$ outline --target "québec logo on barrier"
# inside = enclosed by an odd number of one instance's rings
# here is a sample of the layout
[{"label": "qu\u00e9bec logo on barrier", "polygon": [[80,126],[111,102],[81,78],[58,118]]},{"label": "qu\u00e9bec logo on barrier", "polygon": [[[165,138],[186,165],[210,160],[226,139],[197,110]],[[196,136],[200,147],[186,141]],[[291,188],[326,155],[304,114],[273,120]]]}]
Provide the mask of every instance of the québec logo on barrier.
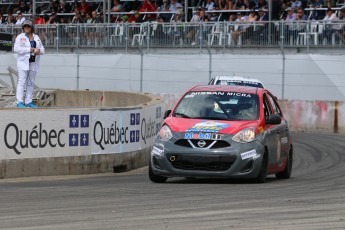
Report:
[{"label": "qu\u00e9bec logo on barrier", "polygon": [[[133,126],[140,125],[140,113],[130,113],[130,125]],[[130,133],[130,141],[131,143],[135,142],[139,142],[140,140],[140,131],[139,129],[137,130],[131,130]]]},{"label": "qu\u00e9bec logo on barrier", "polygon": [[[69,146],[73,147],[78,146],[89,146],[89,133],[83,132],[81,133],[70,133],[69,136]],[[89,128],[89,123],[90,123],[89,119],[89,115],[69,115],[69,128]]]}]

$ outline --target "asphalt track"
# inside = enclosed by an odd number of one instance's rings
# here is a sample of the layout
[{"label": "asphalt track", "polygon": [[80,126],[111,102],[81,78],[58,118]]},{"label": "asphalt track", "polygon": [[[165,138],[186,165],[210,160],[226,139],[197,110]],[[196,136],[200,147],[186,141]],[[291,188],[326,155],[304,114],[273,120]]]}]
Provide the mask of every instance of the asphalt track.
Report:
[{"label": "asphalt track", "polygon": [[136,175],[131,174],[72,177],[8,180],[0,180],[0,229],[154,229],[304,229],[345,229],[345,135],[293,133],[295,153],[293,172],[293,177],[288,180],[277,180],[271,175],[266,184],[256,184],[246,181],[201,179],[197,180],[173,179],[164,184],[154,184],[149,181],[145,171]]}]

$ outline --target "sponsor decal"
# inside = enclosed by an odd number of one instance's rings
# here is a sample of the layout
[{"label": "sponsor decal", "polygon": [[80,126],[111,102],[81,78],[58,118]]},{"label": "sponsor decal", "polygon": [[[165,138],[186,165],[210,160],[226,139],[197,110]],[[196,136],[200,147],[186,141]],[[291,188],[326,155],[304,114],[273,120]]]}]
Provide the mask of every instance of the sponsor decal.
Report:
[{"label": "sponsor decal", "polygon": [[286,144],[288,143],[288,138],[287,137],[283,137],[282,139],[281,137],[281,143]]},{"label": "sponsor decal", "polygon": [[256,159],[257,155],[257,153],[255,149],[254,149],[252,150],[251,150],[247,152],[241,153],[241,159],[243,160],[251,158]]},{"label": "sponsor decal", "polygon": [[188,132],[186,133],[185,134],[184,139],[206,139],[219,140],[221,139],[221,135],[213,133],[198,133]]},{"label": "sponsor decal", "polygon": [[198,123],[196,124],[192,127],[185,131],[188,132],[199,132],[212,133],[216,133],[230,126],[229,125],[229,124],[222,123],[213,121],[203,121],[205,122]]},{"label": "sponsor decal", "polygon": [[154,155],[162,157],[164,152],[165,151],[158,148],[155,146],[153,146],[151,153],[153,155]]},{"label": "sponsor decal", "polygon": [[251,96],[251,94],[238,92],[225,92],[221,91],[215,92],[207,92],[202,91],[204,92],[192,92],[186,95],[185,98],[192,97],[194,97],[196,95],[208,95],[225,96],[223,95],[229,96],[246,97],[250,98]]}]

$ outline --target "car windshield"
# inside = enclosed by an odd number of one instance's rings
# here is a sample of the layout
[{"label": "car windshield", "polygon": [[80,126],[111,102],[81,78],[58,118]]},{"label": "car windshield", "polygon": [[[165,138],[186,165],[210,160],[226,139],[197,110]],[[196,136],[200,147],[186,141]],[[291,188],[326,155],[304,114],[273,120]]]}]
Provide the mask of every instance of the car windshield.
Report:
[{"label": "car windshield", "polygon": [[256,94],[252,94],[235,92],[223,92],[225,91],[211,92],[203,91],[201,92],[187,92],[181,100],[174,111],[173,116],[178,117],[194,119],[226,120],[257,120],[258,118],[259,105],[258,104],[258,98]]},{"label": "car windshield", "polygon": [[217,80],[216,83],[216,85],[232,85],[247,86],[260,88],[264,88],[262,84],[259,82],[250,81],[236,80]]}]

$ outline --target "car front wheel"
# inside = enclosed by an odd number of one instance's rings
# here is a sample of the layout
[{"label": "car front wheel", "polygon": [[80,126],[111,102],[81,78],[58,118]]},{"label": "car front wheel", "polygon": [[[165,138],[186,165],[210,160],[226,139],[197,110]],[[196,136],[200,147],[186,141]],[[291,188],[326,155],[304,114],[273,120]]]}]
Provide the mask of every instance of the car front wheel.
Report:
[{"label": "car front wheel", "polygon": [[256,183],[264,183],[266,181],[268,165],[268,156],[267,149],[263,155],[262,163],[261,166],[259,174],[255,180]]},{"label": "car front wheel", "polygon": [[168,178],[166,177],[161,176],[154,174],[153,170],[152,169],[151,160],[149,163],[149,178],[152,182],[157,183],[164,183],[166,182]]}]

